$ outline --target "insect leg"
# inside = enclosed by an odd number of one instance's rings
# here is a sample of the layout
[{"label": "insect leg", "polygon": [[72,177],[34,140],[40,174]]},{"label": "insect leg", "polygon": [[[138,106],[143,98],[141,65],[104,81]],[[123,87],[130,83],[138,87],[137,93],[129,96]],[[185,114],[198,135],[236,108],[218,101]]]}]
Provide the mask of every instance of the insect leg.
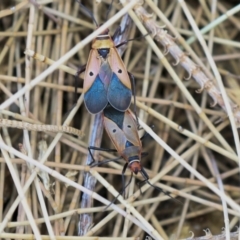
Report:
[{"label": "insect leg", "polygon": [[138,129],[140,129],[140,126],[138,120],[136,108],[136,94],[135,83],[135,79],[133,75],[129,72],[128,73],[131,83],[132,92],[134,100],[134,113],[136,120]]},{"label": "insect leg", "polygon": [[[94,164],[96,161],[93,156],[91,150],[95,150],[109,152],[117,152],[117,151],[116,149],[100,148],[93,146],[89,146],[88,149],[90,155],[92,159],[92,161],[89,165],[91,166],[95,166],[103,164],[104,160],[101,164],[96,163],[98,164]],[[109,163],[111,160],[113,161],[115,159],[110,159]],[[119,157],[118,159],[120,159]]]},{"label": "insect leg", "polygon": [[[149,133],[145,131],[143,135],[140,139],[142,142],[143,140],[143,139],[149,136],[151,137]],[[151,129],[153,130],[155,126],[153,125],[151,125]],[[141,128],[137,130],[141,130],[144,128]]]},{"label": "insect leg", "polygon": [[97,22],[94,17],[93,13],[80,2],[81,1],[76,0],[76,1],[80,6],[83,10],[84,13],[86,13],[84,14],[88,16],[93,20],[97,27],[99,26]]},{"label": "insect leg", "polygon": [[112,37],[113,41],[114,41],[117,36],[121,33],[121,27],[119,26],[114,33]]},{"label": "insect leg", "polygon": [[142,195],[143,193],[142,191],[141,188],[146,182],[150,182],[148,181],[149,179],[149,177],[147,173],[144,168],[141,169],[141,173],[144,178],[145,179],[137,183],[138,187],[139,185],[139,189],[141,193]]},{"label": "insect leg", "polygon": [[[107,207],[106,205],[105,211],[111,204],[115,203],[115,202],[118,198],[119,196],[124,194],[125,196],[125,190],[130,184],[132,180],[133,174],[131,171],[131,176],[129,181],[125,186],[125,180],[124,183],[123,188],[119,193],[111,202]],[[123,176],[125,172],[128,165],[128,164],[127,162],[124,166],[122,173],[122,177]]]},{"label": "insect leg", "polygon": [[125,164],[122,171],[122,187],[123,187],[122,191],[121,191],[124,198],[125,198],[125,190],[127,186],[125,186],[125,176],[124,175],[126,171],[128,164],[129,163],[125,163]]},{"label": "insect leg", "polygon": [[88,147],[88,149],[93,150],[103,151],[108,152],[117,152],[117,150],[116,149],[102,148],[97,147],[93,146],[89,146],[91,147]]},{"label": "insect leg", "polygon": [[161,192],[168,196],[175,201],[180,202],[178,203],[184,204],[181,201],[172,197],[169,192],[165,191],[161,188],[154,185],[149,182],[149,177],[147,173],[144,169],[143,167],[141,170],[141,172],[142,176],[146,179],[138,183],[140,184],[137,185],[142,185],[140,186],[140,190],[141,194],[143,194],[141,190],[141,187],[143,184],[147,183],[152,187],[160,192]]},{"label": "insect leg", "polygon": [[89,165],[92,167],[98,166],[111,162],[116,162],[120,160],[121,160],[122,157],[117,157],[119,158],[109,159],[99,162],[94,162],[95,160],[90,163]]},{"label": "insect leg", "polygon": [[148,156],[148,152],[142,152],[141,154],[141,158]]},{"label": "insect leg", "polygon": [[145,139],[143,138],[145,138],[150,135],[148,134],[150,133],[144,132],[143,136],[139,139],[142,141]]},{"label": "insect leg", "polygon": [[150,34],[148,33],[146,34],[136,38],[130,39],[127,40],[122,42],[115,46],[117,48],[125,44],[126,44],[131,41],[143,38],[144,36],[144,38]]},{"label": "insect leg", "polygon": [[112,0],[110,5],[109,6],[108,10],[107,11],[106,18],[106,22],[108,20],[108,16],[112,8],[113,2],[113,0]]}]

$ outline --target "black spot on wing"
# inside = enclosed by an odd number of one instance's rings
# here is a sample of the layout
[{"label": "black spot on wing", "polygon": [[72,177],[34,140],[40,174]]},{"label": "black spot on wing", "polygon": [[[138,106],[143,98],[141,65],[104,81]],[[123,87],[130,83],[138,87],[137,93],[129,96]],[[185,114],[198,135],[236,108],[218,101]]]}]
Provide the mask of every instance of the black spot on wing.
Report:
[{"label": "black spot on wing", "polygon": [[87,109],[91,114],[95,114],[100,112],[101,111],[106,107],[108,102],[106,88],[105,90],[104,85],[100,79],[98,75],[92,85],[89,89],[84,95],[84,97],[85,105]]},{"label": "black spot on wing", "polygon": [[120,111],[125,111],[129,108],[131,101],[132,93],[131,89],[127,88],[120,80],[114,72],[112,75],[112,78],[110,82],[107,95],[109,103],[116,109]]}]

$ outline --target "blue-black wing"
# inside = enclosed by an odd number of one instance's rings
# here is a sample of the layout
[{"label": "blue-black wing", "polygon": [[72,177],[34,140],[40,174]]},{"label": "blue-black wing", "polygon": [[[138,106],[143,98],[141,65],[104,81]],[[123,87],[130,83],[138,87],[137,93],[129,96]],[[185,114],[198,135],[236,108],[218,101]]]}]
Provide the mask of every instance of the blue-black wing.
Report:
[{"label": "blue-black wing", "polygon": [[129,108],[131,101],[132,93],[131,89],[130,89],[123,84],[114,72],[113,72],[111,80],[109,85],[107,94],[107,98],[110,104],[116,109],[123,112],[127,110]]},{"label": "blue-black wing", "polygon": [[106,88],[100,78],[98,74],[97,76],[91,87],[89,89],[84,95],[84,97],[85,105],[88,111],[92,114],[96,114],[100,112],[107,106],[108,102],[107,96],[107,92]]}]

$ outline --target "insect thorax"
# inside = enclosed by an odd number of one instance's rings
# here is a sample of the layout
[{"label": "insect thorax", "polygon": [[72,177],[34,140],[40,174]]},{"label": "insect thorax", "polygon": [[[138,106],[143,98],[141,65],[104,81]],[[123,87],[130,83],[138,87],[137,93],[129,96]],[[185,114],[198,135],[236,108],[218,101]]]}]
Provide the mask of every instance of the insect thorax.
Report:
[{"label": "insect thorax", "polygon": [[134,162],[140,162],[141,158],[141,148],[138,146],[129,146],[131,147],[127,147],[123,150],[122,155],[125,160],[130,164]]},{"label": "insect thorax", "polygon": [[100,35],[93,41],[92,45],[92,49],[107,49],[115,47],[114,43],[110,35]]}]

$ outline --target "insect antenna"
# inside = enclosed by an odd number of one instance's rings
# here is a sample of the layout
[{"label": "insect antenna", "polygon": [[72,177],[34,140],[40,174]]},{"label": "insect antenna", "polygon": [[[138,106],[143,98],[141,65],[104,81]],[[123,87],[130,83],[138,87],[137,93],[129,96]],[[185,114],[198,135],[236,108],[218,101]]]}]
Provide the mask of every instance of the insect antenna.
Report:
[{"label": "insect antenna", "polygon": [[127,40],[122,42],[115,46],[117,48],[123,45],[128,43],[128,42],[143,38],[144,38],[149,35],[150,35],[150,33],[146,33],[148,34],[142,35],[142,36],[130,39]]},{"label": "insect antenna", "polygon": [[81,8],[85,14],[86,15],[90,17],[94,22],[97,28],[98,26],[99,28],[99,25],[94,17],[92,12],[86,7],[78,0],[76,0],[77,4],[78,2]]},{"label": "insect antenna", "polygon": [[132,181],[133,173],[131,172],[130,180],[129,181],[125,186],[123,184],[124,188],[123,187],[122,191],[120,191],[118,195],[112,200],[110,204],[105,207],[104,211],[108,209],[107,208],[111,206],[111,205],[115,203],[115,202],[118,198],[118,197],[124,193],[125,193],[126,188],[130,185],[131,181]]},{"label": "insect antenna", "polygon": [[149,182],[149,177],[146,171],[142,168],[141,171],[142,176],[145,178],[143,181],[139,182],[139,188],[142,195],[141,187],[146,183],[147,183],[153,188],[159,191],[160,192],[161,192],[168,196],[175,201],[176,201],[181,204],[183,205],[183,203],[179,200],[175,198],[172,197],[169,192],[165,191],[161,188],[154,185]]},{"label": "insect antenna", "polygon": [[112,8],[113,2],[113,0],[112,0],[110,5],[109,6],[108,11],[107,9],[106,20],[107,22],[108,18],[110,12]]}]

